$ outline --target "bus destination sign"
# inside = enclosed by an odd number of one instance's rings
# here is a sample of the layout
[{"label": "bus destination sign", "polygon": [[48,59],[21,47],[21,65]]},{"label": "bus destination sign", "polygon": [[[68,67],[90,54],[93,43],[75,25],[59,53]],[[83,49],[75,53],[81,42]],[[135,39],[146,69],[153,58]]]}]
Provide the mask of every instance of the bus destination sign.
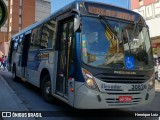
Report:
[{"label": "bus destination sign", "polygon": [[133,14],[126,13],[121,11],[117,11],[108,9],[101,8],[93,6],[88,6],[87,9],[88,7],[88,12],[92,14],[96,14],[105,16],[112,17],[116,18],[121,19],[132,21],[136,20],[135,19],[135,15]]}]

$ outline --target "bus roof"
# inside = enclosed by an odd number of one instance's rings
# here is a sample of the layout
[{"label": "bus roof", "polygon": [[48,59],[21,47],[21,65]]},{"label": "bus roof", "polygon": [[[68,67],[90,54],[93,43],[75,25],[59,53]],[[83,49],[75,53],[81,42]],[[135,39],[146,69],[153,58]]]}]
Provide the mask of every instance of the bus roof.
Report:
[{"label": "bus roof", "polygon": [[[80,13],[82,15],[86,14],[90,14],[88,11],[88,13],[83,10],[82,11],[80,9],[79,6],[82,5],[86,11],[86,9],[85,6],[86,8],[87,4],[93,5],[92,4],[100,6],[99,9],[102,6],[107,8],[111,8],[113,10],[121,11],[136,15],[137,16],[141,16],[140,14],[122,7],[116,6],[109,4],[98,2],[91,1],[81,0],[76,0],[78,1],[74,1],[60,9],[52,13],[52,14],[45,18],[40,20],[41,21],[38,21],[25,28],[19,32],[12,36],[12,38],[16,38],[15,37],[24,33],[31,30],[32,29],[51,19],[55,19],[56,18],[62,14],[68,11],[70,11],[74,9],[80,10],[81,11]],[[143,19],[142,16],[141,18]]]}]

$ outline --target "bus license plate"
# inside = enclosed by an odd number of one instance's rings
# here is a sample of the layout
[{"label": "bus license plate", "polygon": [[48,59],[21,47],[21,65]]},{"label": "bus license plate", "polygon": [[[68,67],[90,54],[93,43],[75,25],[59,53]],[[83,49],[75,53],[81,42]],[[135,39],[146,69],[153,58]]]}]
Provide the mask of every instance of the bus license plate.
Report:
[{"label": "bus license plate", "polygon": [[132,102],[132,96],[119,96],[119,102]]}]

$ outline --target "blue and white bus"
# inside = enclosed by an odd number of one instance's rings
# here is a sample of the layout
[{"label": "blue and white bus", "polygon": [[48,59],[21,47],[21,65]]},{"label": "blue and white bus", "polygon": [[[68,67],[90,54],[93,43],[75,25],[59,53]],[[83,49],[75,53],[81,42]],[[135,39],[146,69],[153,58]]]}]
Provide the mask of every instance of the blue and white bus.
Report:
[{"label": "blue and white bus", "polygon": [[57,98],[76,108],[85,109],[94,109],[117,108],[138,106],[146,104],[153,100],[155,93],[155,81],[153,57],[148,27],[141,15],[130,10],[106,4],[86,1],[75,1],[44,19],[35,23],[16,34],[12,36],[10,46],[8,57],[8,69],[12,72],[14,81],[16,81],[18,77],[40,88],[42,93],[43,98],[48,102]]}]

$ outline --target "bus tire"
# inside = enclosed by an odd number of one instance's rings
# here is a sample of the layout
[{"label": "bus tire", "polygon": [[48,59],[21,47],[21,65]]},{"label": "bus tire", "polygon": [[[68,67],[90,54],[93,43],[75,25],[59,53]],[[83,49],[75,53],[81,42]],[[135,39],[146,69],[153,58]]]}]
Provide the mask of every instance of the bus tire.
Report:
[{"label": "bus tire", "polygon": [[54,100],[52,95],[51,94],[51,83],[50,76],[49,75],[45,75],[42,79],[41,88],[42,97],[43,97],[45,101],[49,102],[53,102],[53,100]]},{"label": "bus tire", "polygon": [[16,68],[14,64],[12,71],[12,78],[14,82],[17,82],[18,80],[18,78],[16,74]]}]

